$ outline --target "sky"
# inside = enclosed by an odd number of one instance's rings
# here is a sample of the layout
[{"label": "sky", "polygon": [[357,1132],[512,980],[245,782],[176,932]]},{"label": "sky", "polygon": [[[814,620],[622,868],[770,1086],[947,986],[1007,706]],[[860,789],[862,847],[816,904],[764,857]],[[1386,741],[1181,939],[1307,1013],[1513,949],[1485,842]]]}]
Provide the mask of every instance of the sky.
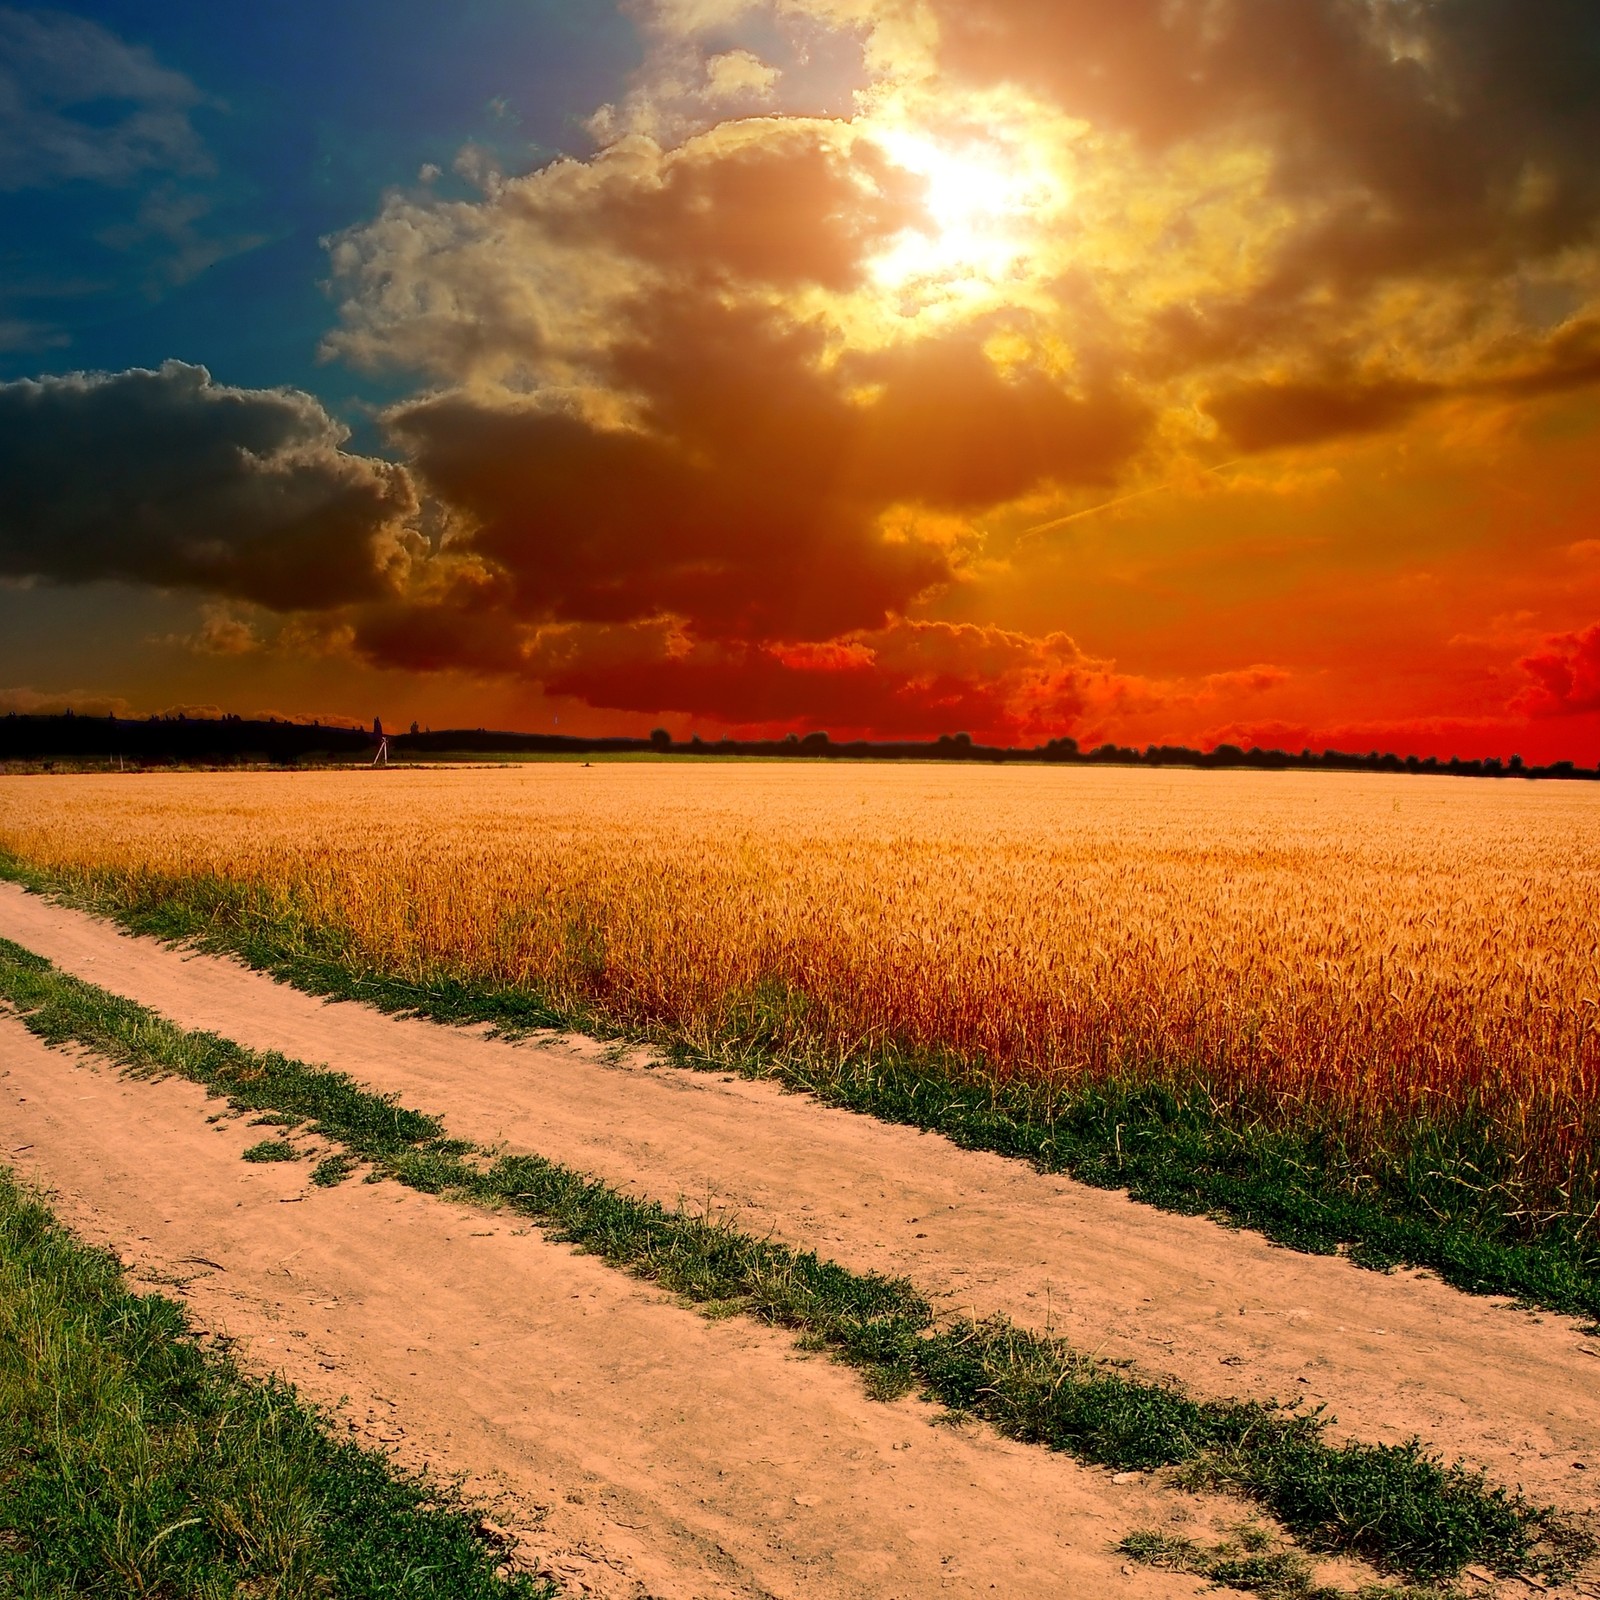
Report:
[{"label": "sky", "polygon": [[205,712],[550,731],[912,738],[1243,745],[1600,762],[1600,13],[1591,0],[574,0],[278,0],[272,7],[112,0],[74,8],[0,4],[0,711]]}]

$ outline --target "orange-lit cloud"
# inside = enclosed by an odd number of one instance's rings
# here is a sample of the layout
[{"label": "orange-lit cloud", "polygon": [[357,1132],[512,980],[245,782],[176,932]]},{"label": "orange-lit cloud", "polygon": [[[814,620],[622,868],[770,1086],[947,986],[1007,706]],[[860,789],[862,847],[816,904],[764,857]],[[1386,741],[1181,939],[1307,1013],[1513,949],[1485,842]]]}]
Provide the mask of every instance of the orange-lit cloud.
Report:
[{"label": "orange-lit cloud", "polygon": [[1536,716],[1576,716],[1600,711],[1600,621],[1579,632],[1549,637],[1540,650],[1521,659],[1519,665],[1533,682],[1518,700],[1518,706]]},{"label": "orange-lit cloud", "polygon": [[925,622],[902,622],[821,647],[690,643],[636,636],[634,653],[588,652],[578,640],[551,641],[556,654],[546,681],[555,692],[624,709],[680,711],[743,730],[826,728],[837,736],[924,737],[961,729],[1000,742],[1035,742],[1110,713],[1123,698],[1149,696],[1152,687],[1116,672],[1112,664],[1089,659],[1063,634],[1034,639],[993,628]]}]

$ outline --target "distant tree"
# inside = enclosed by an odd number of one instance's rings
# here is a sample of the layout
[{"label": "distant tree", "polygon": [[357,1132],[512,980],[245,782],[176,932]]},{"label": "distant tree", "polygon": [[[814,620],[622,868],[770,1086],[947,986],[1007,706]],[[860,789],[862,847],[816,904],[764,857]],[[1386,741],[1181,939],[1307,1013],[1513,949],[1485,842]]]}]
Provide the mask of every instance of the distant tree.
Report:
[{"label": "distant tree", "polygon": [[418,722],[414,719],[410,726],[410,733],[413,735],[417,735],[420,731]]},{"label": "distant tree", "polygon": [[375,717],[373,723],[372,734],[375,739],[383,739],[383,729],[381,721],[381,717]]},{"label": "distant tree", "polygon": [[655,750],[662,751],[669,750],[673,742],[670,732],[663,728],[657,728],[651,731],[649,738],[650,743]]}]

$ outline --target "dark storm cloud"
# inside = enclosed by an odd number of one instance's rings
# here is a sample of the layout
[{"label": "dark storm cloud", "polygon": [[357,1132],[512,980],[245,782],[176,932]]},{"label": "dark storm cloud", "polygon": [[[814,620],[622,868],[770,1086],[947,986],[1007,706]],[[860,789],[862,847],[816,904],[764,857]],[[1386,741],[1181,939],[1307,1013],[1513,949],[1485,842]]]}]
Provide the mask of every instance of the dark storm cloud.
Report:
[{"label": "dark storm cloud", "polygon": [[414,543],[404,526],[416,506],[404,469],[341,451],[344,430],[309,395],[289,390],[243,390],[214,384],[205,369],[171,361],[159,369],[52,377],[0,384],[0,573],[72,583],[111,579],[199,589],[283,609],[326,607],[385,593]]}]

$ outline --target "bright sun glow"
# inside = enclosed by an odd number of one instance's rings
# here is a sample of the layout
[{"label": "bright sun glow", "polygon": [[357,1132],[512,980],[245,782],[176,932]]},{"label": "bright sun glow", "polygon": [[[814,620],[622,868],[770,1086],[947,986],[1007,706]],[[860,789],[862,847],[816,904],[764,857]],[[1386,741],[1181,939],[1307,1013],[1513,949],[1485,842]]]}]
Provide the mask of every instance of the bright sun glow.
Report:
[{"label": "bright sun glow", "polygon": [[923,179],[927,226],[907,229],[872,264],[873,276],[882,286],[899,289],[926,286],[986,288],[1014,275],[1029,253],[1031,229],[1040,216],[1055,209],[1063,198],[1059,184],[1021,149],[986,140],[951,145],[905,130],[886,130],[877,137],[896,164]]}]

